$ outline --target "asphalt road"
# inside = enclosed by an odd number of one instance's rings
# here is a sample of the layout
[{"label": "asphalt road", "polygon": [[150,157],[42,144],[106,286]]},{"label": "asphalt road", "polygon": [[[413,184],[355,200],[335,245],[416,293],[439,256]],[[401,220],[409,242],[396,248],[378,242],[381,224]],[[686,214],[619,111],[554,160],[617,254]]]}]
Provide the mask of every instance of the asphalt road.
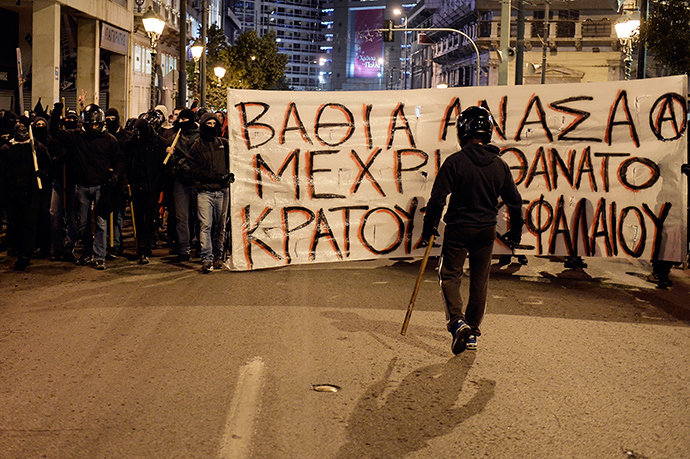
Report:
[{"label": "asphalt road", "polygon": [[[562,261],[531,257],[528,266],[514,265],[492,273],[489,303],[478,351],[452,356],[432,260],[428,267],[406,337],[399,333],[420,262],[381,261],[291,267],[250,272],[198,273],[198,263],[174,264],[155,257],[147,267],[121,258],[108,264],[108,271],[37,260],[25,273],[11,272],[11,259],[0,261],[0,458],[348,458],[624,458],[673,459],[690,457],[690,285],[688,271],[673,269],[674,288],[660,291],[644,281],[648,263],[593,259],[585,272],[563,270]],[[314,385],[337,385],[337,392],[316,392]]]}]

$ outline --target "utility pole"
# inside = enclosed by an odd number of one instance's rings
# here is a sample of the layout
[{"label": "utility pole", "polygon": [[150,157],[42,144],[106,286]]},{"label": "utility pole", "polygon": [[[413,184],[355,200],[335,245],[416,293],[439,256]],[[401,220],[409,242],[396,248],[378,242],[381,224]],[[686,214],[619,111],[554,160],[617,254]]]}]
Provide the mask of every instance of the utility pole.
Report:
[{"label": "utility pole", "polygon": [[207,39],[208,17],[208,0],[202,0],[202,26],[201,39],[204,46],[204,51],[201,56],[200,61],[200,107],[206,107],[206,69]]},{"label": "utility pole", "polygon": [[179,18],[179,28],[180,32],[179,41],[178,89],[177,100],[177,106],[182,107],[187,107],[187,97],[186,99],[187,88],[186,74],[187,38],[186,29],[187,23],[186,19],[187,15],[187,4],[186,0],[182,0],[180,3]]},{"label": "utility pole", "polygon": [[549,26],[550,4],[549,0],[545,0],[544,27],[542,43],[542,53],[541,84],[545,84],[546,74],[546,67],[547,53],[549,30]]},{"label": "utility pole", "polygon": [[501,21],[500,44],[502,54],[504,54],[499,65],[499,78],[498,85],[508,85],[508,72],[509,68],[508,63],[508,59],[505,51],[510,47],[510,36],[511,4],[511,0],[502,0]]},{"label": "utility pole", "polygon": [[517,28],[516,47],[515,70],[515,85],[523,85],[524,56],[524,45],[525,37],[524,39],[525,27],[525,4],[524,0],[517,0],[518,5]]},{"label": "utility pole", "polygon": [[[638,45],[638,58],[637,75],[637,79],[644,79],[646,76],[646,62],[647,58],[646,53],[647,48],[646,44],[646,40],[640,37]],[[646,23],[648,19],[649,11],[649,0],[640,0],[640,29],[642,29]]]}]

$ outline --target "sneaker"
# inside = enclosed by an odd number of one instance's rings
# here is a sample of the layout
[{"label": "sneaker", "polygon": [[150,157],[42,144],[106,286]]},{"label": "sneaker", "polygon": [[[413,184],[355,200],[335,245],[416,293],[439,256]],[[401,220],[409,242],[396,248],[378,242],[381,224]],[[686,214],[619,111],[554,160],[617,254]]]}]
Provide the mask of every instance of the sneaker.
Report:
[{"label": "sneaker", "polygon": [[659,280],[657,284],[657,288],[662,289],[668,289],[666,288],[671,287],[675,284],[670,279],[666,278],[659,278]]},{"label": "sneaker", "polygon": [[223,265],[223,260],[221,259],[214,259],[213,264],[213,268],[214,270],[218,269],[218,270],[222,269]]},{"label": "sneaker", "polygon": [[179,254],[175,259],[174,261],[177,263],[180,263],[189,261],[191,258],[189,254]]},{"label": "sneaker", "polygon": [[511,255],[501,255],[497,264],[497,266],[506,266],[510,264],[511,262]]},{"label": "sneaker", "polygon": [[143,255],[139,257],[138,264],[140,265],[144,265],[149,263],[149,260],[147,256]]},{"label": "sneaker", "polygon": [[463,320],[459,320],[453,327],[453,331],[451,332],[453,336],[452,346],[452,350],[453,354],[457,355],[463,352],[466,348],[466,340],[471,332],[471,328]]},{"label": "sneaker", "polygon": [[94,268],[98,270],[106,270],[106,266],[104,260],[95,260],[94,263]]},{"label": "sneaker", "polygon": [[23,271],[28,267],[30,263],[30,259],[26,257],[21,257],[19,258],[18,258],[13,267],[14,272],[15,271]]},{"label": "sneaker", "polygon": [[564,263],[564,267],[567,269],[586,269],[588,266],[581,257],[568,257],[566,261]]},{"label": "sneaker", "polygon": [[203,261],[202,264],[201,268],[201,272],[204,274],[209,273],[213,271],[213,265],[211,261]]},{"label": "sneaker", "polygon": [[526,265],[528,264],[528,260],[526,256],[524,255],[518,255],[517,258],[518,262],[522,265]]},{"label": "sneaker", "polygon": [[659,284],[659,280],[658,276],[654,273],[653,272],[646,276],[645,280],[648,282],[656,284]]},{"label": "sneaker", "polygon": [[472,333],[467,336],[467,337],[465,341],[467,351],[468,350],[476,350],[477,348],[477,337],[478,336],[473,333]]},{"label": "sneaker", "polygon": [[91,263],[92,259],[92,257],[90,256],[86,256],[82,255],[75,263],[79,266],[85,266],[90,263]]}]

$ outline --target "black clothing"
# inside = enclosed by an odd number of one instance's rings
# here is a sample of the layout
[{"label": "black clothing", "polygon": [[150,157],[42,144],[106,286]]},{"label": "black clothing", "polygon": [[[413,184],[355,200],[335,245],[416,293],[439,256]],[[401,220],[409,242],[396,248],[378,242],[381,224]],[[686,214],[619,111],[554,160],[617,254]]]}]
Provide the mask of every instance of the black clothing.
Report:
[{"label": "black clothing", "polygon": [[132,136],[124,145],[127,179],[133,191],[149,191],[159,193],[162,187],[164,165],[163,161],[166,155],[166,144],[164,140],[150,128],[144,120],[147,130],[139,136]]},{"label": "black clothing", "polygon": [[522,201],[507,164],[498,155],[499,149],[492,145],[470,144],[452,155],[444,162],[434,183],[426,212],[425,221],[429,220],[438,224],[445,205],[447,195],[451,194],[444,220],[446,224],[480,228],[496,225],[498,200],[500,196],[508,207],[510,214],[511,227],[522,226],[521,206]]},{"label": "black clothing", "polygon": [[82,186],[96,186],[106,183],[113,174],[117,176],[121,173],[123,166],[123,160],[118,141],[114,136],[104,130],[97,133],[91,134],[81,130],[53,130],[53,123],[51,123],[51,133],[67,151],[68,159],[72,164],[75,183]]},{"label": "black clothing", "polygon": [[134,135],[126,142],[124,147],[126,162],[127,179],[131,188],[131,197],[134,204],[135,220],[137,227],[137,247],[139,256],[150,256],[152,246],[155,240],[158,218],[158,208],[159,196],[162,189],[164,174],[164,168],[163,161],[166,155],[166,143],[160,136],[155,133],[147,121],[140,119],[134,124]]},{"label": "black clothing", "polygon": [[50,162],[50,158],[46,149],[40,142],[34,144],[39,172],[35,170],[32,147],[30,141],[21,142],[11,141],[0,149],[0,183],[3,189],[7,207],[8,229],[10,243],[17,256],[21,261],[20,265],[27,263],[35,248],[41,195],[36,177],[40,174],[43,178],[41,183],[42,187],[49,187],[50,183],[47,179]]},{"label": "black clothing", "polygon": [[[503,199],[510,214],[511,239],[519,240],[523,224],[521,212],[522,200],[508,166],[498,155],[499,150],[496,146],[471,143],[449,157],[443,164],[434,182],[424,219],[423,240],[427,241],[436,230],[449,194],[448,207],[444,219],[446,224],[439,275],[445,303],[447,328],[453,334],[468,324],[474,337],[480,335],[480,327],[485,311],[491,259],[496,230],[499,197]],[[470,261],[470,286],[468,302],[464,314],[460,288],[466,258]],[[454,344],[453,353],[457,352]]]},{"label": "black clothing", "polygon": [[190,167],[194,181],[195,188],[199,191],[218,191],[229,187],[229,145],[227,139],[219,137],[214,137],[210,140],[205,140],[201,138],[193,145],[190,151]]},{"label": "black clothing", "polygon": [[[194,185],[189,164],[189,156],[191,147],[199,138],[199,131],[198,126],[193,121],[191,125],[183,124],[189,128],[187,130],[183,127],[174,152],[168,163],[171,165],[176,179],[182,184],[186,186]],[[171,145],[174,140],[174,136],[169,139]]]}]

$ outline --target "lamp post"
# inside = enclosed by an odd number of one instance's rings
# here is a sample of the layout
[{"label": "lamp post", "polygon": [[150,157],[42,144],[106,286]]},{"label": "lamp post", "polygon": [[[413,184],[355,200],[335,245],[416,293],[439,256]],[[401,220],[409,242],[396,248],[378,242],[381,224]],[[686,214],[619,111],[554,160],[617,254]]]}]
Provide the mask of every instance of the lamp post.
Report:
[{"label": "lamp post", "polygon": [[194,87],[194,97],[197,97],[199,86],[199,61],[204,51],[204,45],[200,39],[198,39],[191,45],[190,49],[195,65],[194,72],[195,76]]},{"label": "lamp post", "polygon": [[158,40],[162,34],[165,26],[165,21],[163,20],[149,7],[142,17],[143,26],[150,39],[151,45],[151,77],[150,100],[150,108],[153,109],[156,104],[156,90],[155,86],[156,72],[156,67],[157,45]]},{"label": "lamp post", "polygon": [[224,67],[220,66],[216,66],[215,68],[214,66],[214,73],[218,79],[220,84],[220,81],[224,76],[226,72],[226,70]]},{"label": "lamp post", "polygon": [[396,15],[401,16],[404,21],[404,61],[402,77],[402,89],[407,89],[408,58],[408,17],[401,9],[397,8],[392,11]]},{"label": "lamp post", "polygon": [[382,90],[382,84],[384,68],[384,61],[383,57],[382,57],[378,59],[379,69],[379,90]]},{"label": "lamp post", "polygon": [[614,26],[617,36],[623,47],[624,62],[625,68],[625,80],[630,80],[632,65],[632,45],[639,32],[640,24],[640,15],[639,11],[626,10],[623,14],[616,22]]}]

